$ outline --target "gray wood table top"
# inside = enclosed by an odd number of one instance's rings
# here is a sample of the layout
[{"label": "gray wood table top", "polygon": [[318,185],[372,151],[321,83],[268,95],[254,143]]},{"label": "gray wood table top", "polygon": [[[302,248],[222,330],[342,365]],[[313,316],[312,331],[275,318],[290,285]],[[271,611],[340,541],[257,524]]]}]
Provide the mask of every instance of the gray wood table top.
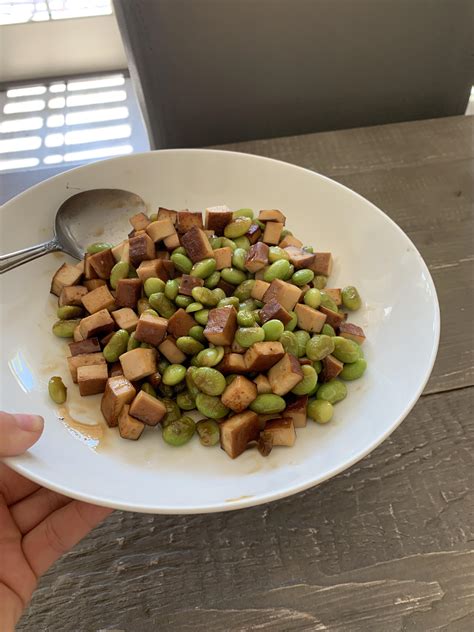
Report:
[{"label": "gray wood table top", "polygon": [[[236,512],[195,516],[155,516],[116,512],[45,575],[17,630],[82,631],[216,630],[221,631],[273,630],[378,631],[473,630],[474,613],[474,494],[473,335],[472,316],[474,284],[473,255],[473,117],[455,117],[244,143],[224,147],[285,160],[328,175],[365,196],[391,216],[412,239],[427,262],[438,290],[442,316],[441,344],[434,371],[421,399],[401,426],[370,455],[345,472],[314,489],[271,504]],[[30,186],[25,175],[12,188]]]}]

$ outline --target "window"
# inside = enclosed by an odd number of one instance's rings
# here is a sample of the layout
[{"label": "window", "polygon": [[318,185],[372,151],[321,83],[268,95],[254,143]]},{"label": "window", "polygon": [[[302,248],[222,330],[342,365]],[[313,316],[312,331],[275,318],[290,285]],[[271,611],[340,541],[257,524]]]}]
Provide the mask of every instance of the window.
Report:
[{"label": "window", "polygon": [[15,24],[30,22],[38,22],[52,20],[103,15],[108,15],[112,14],[111,0],[0,0],[0,25]]}]

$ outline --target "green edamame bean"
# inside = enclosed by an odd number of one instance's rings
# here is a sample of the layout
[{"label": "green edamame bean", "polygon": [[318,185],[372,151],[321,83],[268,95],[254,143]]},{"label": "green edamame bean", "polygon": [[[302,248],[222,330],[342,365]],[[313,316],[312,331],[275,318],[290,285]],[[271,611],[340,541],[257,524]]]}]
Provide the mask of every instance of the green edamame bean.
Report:
[{"label": "green edamame bean", "polygon": [[174,301],[177,296],[179,292],[179,285],[177,280],[173,279],[172,280],[168,280],[165,285],[164,293],[167,298],[173,301]]},{"label": "green edamame bean", "polygon": [[199,352],[196,357],[196,363],[198,367],[213,367],[217,365],[223,359],[224,353],[224,348],[220,346],[204,349]]},{"label": "green edamame bean", "polygon": [[199,367],[192,373],[192,379],[199,390],[204,393],[211,396],[217,396],[222,394],[226,386],[225,378],[218,370],[208,367]]},{"label": "green edamame bean", "polygon": [[309,359],[313,361],[321,360],[333,352],[335,347],[334,342],[334,338],[326,335],[315,335],[307,342],[306,347],[306,354]]},{"label": "green edamame bean", "polygon": [[279,340],[287,353],[297,356],[298,352],[298,343],[296,337],[294,333],[289,331],[284,331]]},{"label": "green edamame bean", "polygon": [[194,313],[194,317],[198,324],[205,326],[207,323],[209,315],[209,311],[208,309],[204,309],[203,310],[199,310],[199,311]]},{"label": "green edamame bean", "polygon": [[206,307],[215,307],[219,301],[219,300],[210,289],[203,287],[194,287],[192,290],[192,295],[195,301],[200,303]]},{"label": "green edamame bean", "polygon": [[238,312],[237,317],[237,322],[240,327],[254,327],[255,325],[255,320],[251,312],[250,312],[246,310],[243,310]]},{"label": "green edamame bean", "polygon": [[302,357],[305,355],[307,342],[311,339],[309,333],[303,330],[299,330],[293,333],[297,340],[298,349],[297,356]]},{"label": "green edamame bean", "polygon": [[225,291],[220,288],[215,288],[213,289],[212,290],[212,294],[216,297],[217,301],[218,302],[226,297]]},{"label": "green edamame bean", "polygon": [[314,276],[314,272],[309,269],[304,268],[296,271],[291,278],[291,282],[295,285],[299,287],[303,286],[309,283],[313,280]]},{"label": "green edamame bean", "polygon": [[255,343],[264,341],[265,337],[265,333],[262,327],[250,327],[238,328],[234,338],[236,342],[244,348],[248,348]]},{"label": "green edamame bean", "polygon": [[197,355],[193,355],[190,361],[190,366],[197,367],[199,366],[197,360]]},{"label": "green edamame bean", "polygon": [[59,320],[54,323],[52,327],[52,331],[55,336],[62,338],[69,338],[73,337],[74,331],[79,324],[81,319],[72,319],[70,320]]},{"label": "green edamame bean", "polygon": [[358,358],[356,361],[350,364],[345,364],[339,376],[341,378],[347,381],[350,381],[358,379],[364,374],[367,367],[367,361],[363,358]]},{"label": "green edamame bean", "polygon": [[170,362],[167,360],[162,356],[158,359],[157,364],[157,366],[158,372],[162,375],[167,367],[170,366]]},{"label": "green edamame bean", "polygon": [[216,288],[220,280],[221,276],[220,272],[218,271],[214,271],[213,273],[208,276],[205,280],[204,287],[209,288],[207,289],[212,289]]},{"label": "green edamame bean", "polygon": [[80,318],[84,314],[84,310],[78,306],[67,305],[63,306],[57,308],[57,317],[61,320],[67,320]]},{"label": "green edamame bean", "polygon": [[185,308],[193,302],[193,301],[192,297],[184,295],[179,295],[176,297],[175,302],[176,306],[180,308]]},{"label": "green edamame bean", "polygon": [[232,266],[240,270],[245,272],[246,270],[245,266],[245,262],[247,254],[246,250],[242,248],[238,248],[233,252],[232,261]]},{"label": "green edamame bean", "polygon": [[314,253],[314,248],[311,246],[303,246],[302,250],[303,249],[305,252],[312,253],[310,254]]},{"label": "green edamame bean", "polygon": [[195,432],[195,422],[189,417],[184,416],[171,422],[164,428],[162,433],[164,441],[170,445],[176,447],[182,446],[183,445],[190,441]]},{"label": "green edamame bean", "polygon": [[150,305],[147,299],[144,298],[140,298],[137,303],[137,311],[140,316],[145,310],[150,309]]},{"label": "green edamame bean", "polygon": [[242,236],[246,234],[252,223],[252,219],[246,216],[242,216],[234,219],[225,226],[224,231],[224,236],[230,239],[235,239]]},{"label": "green edamame bean", "polygon": [[316,422],[322,424],[326,423],[330,421],[333,415],[333,404],[329,401],[316,399],[309,402],[307,408],[307,415]]},{"label": "green edamame bean", "polygon": [[318,400],[322,400],[329,401],[332,405],[342,400],[346,397],[347,393],[347,388],[345,384],[340,379],[335,378],[325,383],[320,385],[316,396]]},{"label": "green edamame bean", "polygon": [[284,327],[282,322],[276,319],[272,319],[263,324],[262,327],[264,331],[266,341],[278,341],[283,333],[284,331]]},{"label": "green edamame bean", "polygon": [[251,298],[251,294],[255,284],[255,279],[249,279],[245,280],[238,285],[234,292],[234,296],[238,298],[240,302],[246,301]]},{"label": "green edamame bean", "polygon": [[290,270],[290,264],[288,260],[284,259],[279,259],[273,263],[265,270],[263,278],[264,281],[270,283],[276,279],[285,279],[288,274]]},{"label": "green edamame bean", "polygon": [[184,254],[180,253],[175,253],[171,255],[170,259],[178,270],[182,273],[186,274],[190,274],[193,266],[191,259]]},{"label": "green edamame bean", "polygon": [[252,219],[254,218],[254,211],[251,209],[247,208],[243,208],[233,212],[233,219],[235,219],[238,217],[246,217]]},{"label": "green edamame bean", "polygon": [[181,336],[176,341],[176,345],[181,351],[187,355],[193,355],[199,353],[203,348],[204,350],[204,345],[193,337],[189,336]]},{"label": "green edamame bean", "polygon": [[265,223],[257,219],[254,219],[253,222],[255,224],[263,231],[265,230]]},{"label": "green edamame bean", "polygon": [[144,291],[146,296],[149,297],[154,294],[164,292],[165,288],[165,282],[161,279],[156,277],[152,277],[145,280],[144,285]]},{"label": "green edamame bean", "polygon": [[180,393],[185,391],[187,387],[185,380],[184,380],[173,386],[173,389],[175,396],[179,394]]},{"label": "green edamame bean", "polygon": [[287,331],[293,332],[297,325],[298,321],[296,313],[293,311],[289,311],[289,315],[291,316],[291,320],[283,327]]},{"label": "green edamame bean", "polygon": [[234,251],[237,247],[237,246],[233,240],[226,237],[222,237],[221,240],[221,247],[229,247]]},{"label": "green edamame bean", "polygon": [[112,288],[117,290],[118,280],[124,279],[128,277],[130,265],[127,261],[120,261],[114,265],[110,273],[110,277],[109,281]]},{"label": "green edamame bean", "polygon": [[186,250],[183,246],[179,246],[173,250],[171,254],[181,254],[186,255]]},{"label": "green edamame bean", "polygon": [[131,279],[132,278],[138,278],[138,274],[136,270],[132,264],[129,264],[129,272],[127,278]]},{"label": "green edamame bean", "polygon": [[233,267],[228,268],[221,269],[221,278],[228,283],[234,285],[238,285],[244,282],[247,278],[244,272]]},{"label": "green edamame bean", "polygon": [[205,279],[211,275],[216,269],[216,260],[213,258],[208,258],[200,261],[194,264],[189,275],[199,278]]},{"label": "green edamame bean", "polygon": [[258,325],[262,325],[260,315],[260,313],[259,309],[252,310],[252,314],[256,324]]},{"label": "green edamame bean", "polygon": [[321,334],[326,335],[333,337],[336,336],[336,333],[333,327],[330,325],[326,323],[322,326]]},{"label": "green edamame bean", "polygon": [[206,417],[212,419],[220,419],[224,417],[229,413],[229,409],[222,403],[220,397],[216,396],[211,396],[201,392],[196,397],[196,407],[199,412]]},{"label": "green edamame bean", "polygon": [[312,366],[308,365],[303,365],[301,368],[303,372],[303,379],[293,388],[291,392],[299,396],[308,394],[313,391],[318,381],[318,374]]},{"label": "green edamame bean", "polygon": [[274,263],[275,261],[282,260],[288,260],[289,262],[289,256],[288,252],[284,250],[284,249],[277,246],[271,246],[269,249],[268,259],[270,263]]},{"label": "green edamame bean", "polygon": [[219,307],[223,307],[231,305],[232,306],[237,310],[238,310],[239,306],[239,300],[237,297],[233,296],[232,297],[228,297],[219,301],[218,306]]},{"label": "green edamame bean", "polygon": [[293,264],[290,264],[288,271],[286,275],[283,280],[288,281],[290,281],[295,271],[295,269]]},{"label": "green edamame bean", "polygon": [[87,253],[90,254],[95,254],[99,252],[113,248],[113,245],[109,243],[103,242],[95,242],[87,247]]},{"label": "green edamame bean", "polygon": [[[160,400],[164,405],[166,409],[166,413],[160,421],[161,426],[164,428],[170,424],[171,422],[175,421],[181,417],[181,411],[177,403],[173,399],[169,398],[165,398]],[[169,386],[165,388],[170,388]]]},{"label": "green edamame bean", "polygon": [[319,307],[321,303],[321,295],[320,291],[316,288],[310,288],[304,295],[303,299],[305,304],[315,309]]},{"label": "green edamame bean", "polygon": [[201,325],[195,325],[189,329],[188,336],[189,336],[200,342],[204,342],[207,340],[206,339],[203,333],[204,329]]},{"label": "green edamame bean", "polygon": [[57,404],[62,404],[66,401],[67,395],[67,388],[64,384],[60,376],[54,376],[49,379],[48,385],[48,392],[51,399]]},{"label": "green edamame bean", "polygon": [[337,312],[338,310],[337,304],[335,302],[326,292],[322,291],[320,291],[321,301],[321,305],[326,308],[331,310]]},{"label": "green edamame bean", "polygon": [[342,291],[342,303],[345,308],[351,310],[357,310],[361,307],[362,303],[361,298],[358,291],[356,287],[352,286],[345,286]]},{"label": "green edamame bean", "polygon": [[202,310],[204,307],[202,303],[196,302],[192,302],[194,303],[190,303],[186,308],[186,312],[191,313]]},{"label": "green edamame bean", "polygon": [[280,240],[282,240],[286,237],[289,236],[293,236],[293,233],[289,230],[284,228],[280,236]]},{"label": "green edamame bean", "polygon": [[163,292],[159,292],[151,295],[149,299],[150,306],[158,312],[161,317],[168,319],[176,312],[176,308],[172,301],[167,298]]},{"label": "green edamame bean", "polygon": [[317,360],[315,361],[313,361],[313,366],[318,374],[318,375],[321,373],[323,366],[321,361]]},{"label": "green edamame bean", "polygon": [[150,222],[152,222],[157,221],[158,215],[158,213],[152,213],[149,217]]},{"label": "green edamame bean", "polygon": [[234,239],[234,244],[235,242],[236,247],[244,250],[247,252],[250,248],[251,245],[249,240],[245,235]]},{"label": "green edamame bean", "polygon": [[174,397],[174,390],[172,386],[166,385],[162,383],[161,383],[158,388],[160,395],[166,398],[170,399]]},{"label": "green edamame bean", "polygon": [[107,362],[112,363],[117,361],[122,354],[126,352],[129,340],[129,334],[125,329],[120,329],[114,333],[114,334],[103,350],[103,354]]},{"label": "green edamame bean", "polygon": [[213,237],[209,239],[209,242],[213,250],[218,249],[222,247],[222,238],[220,237]]},{"label": "green edamame bean", "polygon": [[149,395],[156,398],[157,396],[156,392],[154,388],[151,384],[147,383],[143,383],[140,389]]},{"label": "green edamame bean", "polygon": [[260,394],[250,403],[249,408],[254,412],[261,414],[271,414],[278,413],[284,410],[286,406],[286,403],[284,399],[277,395],[268,393],[266,394]]},{"label": "green edamame bean", "polygon": [[186,378],[186,369],[183,365],[177,364],[172,364],[166,368],[163,374],[162,379],[163,384],[170,386],[174,386]]},{"label": "green edamame bean", "polygon": [[215,421],[210,419],[198,421],[196,428],[199,436],[200,442],[203,446],[210,447],[218,444],[220,439],[220,433],[219,424]]},{"label": "green edamame bean", "polygon": [[316,275],[313,280],[313,287],[317,288],[317,289],[321,290],[325,288],[327,284],[327,277],[322,275]]},{"label": "green edamame bean", "polygon": [[127,345],[127,351],[130,351],[140,347],[140,341],[136,340],[135,336],[135,332],[132,332],[129,337]]},{"label": "green edamame bean", "polygon": [[334,357],[335,357],[342,362],[347,363],[352,363],[357,361],[360,357],[359,352],[359,345],[352,340],[340,336],[336,336],[332,338],[335,347],[333,353]]},{"label": "green edamame bean", "polygon": [[182,410],[189,411],[195,409],[195,399],[192,394],[188,390],[184,390],[184,391],[178,394],[176,400],[178,405]]}]

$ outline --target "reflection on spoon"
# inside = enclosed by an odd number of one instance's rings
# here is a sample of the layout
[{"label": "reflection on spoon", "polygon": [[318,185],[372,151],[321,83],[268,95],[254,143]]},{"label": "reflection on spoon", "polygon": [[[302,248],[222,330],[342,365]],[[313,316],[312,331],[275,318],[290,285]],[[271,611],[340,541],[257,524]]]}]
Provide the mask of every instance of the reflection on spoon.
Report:
[{"label": "reflection on spoon", "polygon": [[69,412],[67,406],[63,406],[58,409],[57,414],[59,420],[61,420],[66,428],[74,438],[78,439],[89,447],[95,451],[98,447],[103,447],[104,431],[102,424],[89,424],[83,423],[73,418]]}]

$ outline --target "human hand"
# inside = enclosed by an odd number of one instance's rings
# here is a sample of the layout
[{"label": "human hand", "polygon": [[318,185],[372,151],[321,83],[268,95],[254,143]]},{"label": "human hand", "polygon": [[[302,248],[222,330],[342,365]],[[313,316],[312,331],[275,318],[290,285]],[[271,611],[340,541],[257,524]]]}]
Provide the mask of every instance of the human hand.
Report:
[{"label": "human hand", "polygon": [[[110,509],[71,499],[44,488],[19,475],[0,461],[0,632],[11,632],[35,590],[38,579],[54,562],[83,538],[110,513]],[[39,438],[43,430],[43,418],[32,415],[16,415],[0,412],[0,458],[21,454],[33,445]]]}]

